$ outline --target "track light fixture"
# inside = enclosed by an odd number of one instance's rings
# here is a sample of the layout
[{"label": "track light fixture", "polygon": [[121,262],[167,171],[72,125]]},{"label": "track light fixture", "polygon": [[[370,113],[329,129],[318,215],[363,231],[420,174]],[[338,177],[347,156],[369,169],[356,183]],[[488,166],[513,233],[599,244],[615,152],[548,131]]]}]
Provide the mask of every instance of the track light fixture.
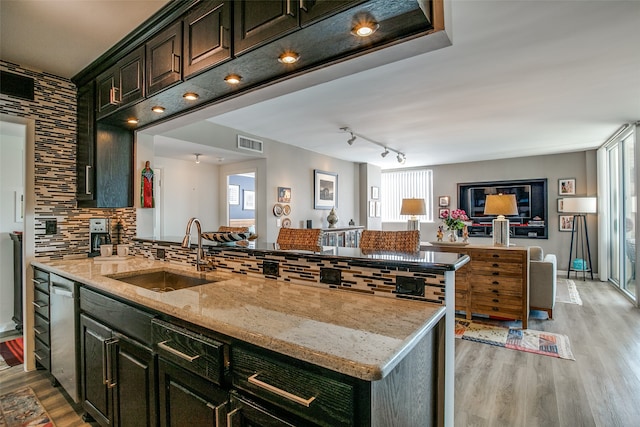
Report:
[{"label": "track light fixture", "polygon": [[202,155],[199,153],[195,153],[195,163],[198,164],[200,163],[200,159],[198,158]]},{"label": "track light fixture", "polygon": [[348,127],[341,127],[340,130],[344,132],[348,133],[352,136],[347,141],[348,145],[352,145],[355,140],[358,137],[371,143],[381,147],[385,150],[380,154],[382,158],[386,158],[389,153],[393,152],[397,154],[397,161],[401,164],[405,164],[406,160],[406,155],[403,153],[393,148],[389,147],[385,144],[378,142],[355,132]]}]

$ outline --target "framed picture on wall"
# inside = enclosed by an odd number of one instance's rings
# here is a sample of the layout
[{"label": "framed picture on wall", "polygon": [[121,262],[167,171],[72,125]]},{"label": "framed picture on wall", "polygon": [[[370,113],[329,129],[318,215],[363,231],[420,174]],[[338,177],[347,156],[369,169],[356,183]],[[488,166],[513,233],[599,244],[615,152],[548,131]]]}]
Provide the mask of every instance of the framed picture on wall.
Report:
[{"label": "framed picture on wall", "polygon": [[563,178],[558,180],[558,194],[561,195],[575,195],[575,191],[576,181],[574,178]]},{"label": "framed picture on wall", "polygon": [[243,193],[243,210],[255,210],[255,192],[250,190],[244,190]]},{"label": "framed picture on wall", "polygon": [[442,207],[448,207],[450,203],[450,196],[439,196],[438,203],[439,206]]},{"label": "framed picture on wall", "polygon": [[449,209],[445,208],[440,208],[438,211],[438,218],[441,219],[445,216],[444,215],[448,213]]},{"label": "framed picture on wall", "polygon": [[327,172],[318,170],[314,170],[314,209],[332,209],[333,207],[337,207],[338,193],[338,177],[337,173]]},{"label": "framed picture on wall", "polygon": [[369,201],[369,211],[368,216],[371,217],[375,217],[375,202],[373,201]]},{"label": "framed picture on wall", "polygon": [[562,213],[564,208],[564,199],[562,198],[558,198],[557,201],[557,212]]},{"label": "framed picture on wall", "polygon": [[560,215],[559,218],[559,230],[562,231],[573,231],[573,220],[574,216],[572,215]]},{"label": "framed picture on wall", "polygon": [[290,203],[291,201],[291,188],[285,187],[278,187],[278,203]]},{"label": "framed picture on wall", "polygon": [[376,200],[378,200],[379,196],[379,187],[375,186],[372,186],[371,189],[371,199]]},{"label": "framed picture on wall", "polygon": [[228,204],[231,205],[239,205],[240,203],[240,186],[231,184],[228,187]]}]

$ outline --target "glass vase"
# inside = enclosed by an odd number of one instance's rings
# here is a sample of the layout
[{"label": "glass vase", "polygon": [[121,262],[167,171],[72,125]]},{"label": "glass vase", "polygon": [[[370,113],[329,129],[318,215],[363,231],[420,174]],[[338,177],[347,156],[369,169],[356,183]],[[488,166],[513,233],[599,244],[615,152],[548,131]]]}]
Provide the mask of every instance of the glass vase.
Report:
[{"label": "glass vase", "polygon": [[450,230],[449,231],[448,236],[448,240],[450,243],[454,243],[458,241],[458,231],[454,229]]}]

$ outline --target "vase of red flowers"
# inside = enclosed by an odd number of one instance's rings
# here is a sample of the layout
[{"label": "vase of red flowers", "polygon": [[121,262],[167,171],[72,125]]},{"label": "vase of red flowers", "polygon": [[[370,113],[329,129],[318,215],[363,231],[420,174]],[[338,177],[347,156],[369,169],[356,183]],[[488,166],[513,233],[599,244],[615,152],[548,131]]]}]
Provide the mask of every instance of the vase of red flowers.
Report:
[{"label": "vase of red flowers", "polygon": [[453,210],[446,210],[442,212],[441,217],[444,223],[446,229],[449,233],[447,238],[449,242],[458,242],[458,231],[463,230],[466,224],[465,222],[469,219],[465,211],[461,209],[455,209]]}]

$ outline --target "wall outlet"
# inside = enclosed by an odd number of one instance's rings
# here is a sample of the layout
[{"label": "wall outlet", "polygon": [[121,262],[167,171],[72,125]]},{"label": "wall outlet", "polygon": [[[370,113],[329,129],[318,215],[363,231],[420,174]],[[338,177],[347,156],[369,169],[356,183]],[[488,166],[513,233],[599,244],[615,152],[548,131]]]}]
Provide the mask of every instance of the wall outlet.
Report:
[{"label": "wall outlet", "polygon": [[263,274],[266,276],[279,276],[279,264],[278,262],[270,261],[263,261]]},{"label": "wall outlet", "polygon": [[325,268],[320,268],[320,282],[326,284],[341,285],[341,269]]},{"label": "wall outlet", "polygon": [[396,279],[396,293],[403,295],[424,296],[424,288],[425,286],[424,279],[411,277],[397,276]]},{"label": "wall outlet", "polygon": [[159,248],[157,248],[156,251],[156,258],[159,259],[165,259],[165,249]]},{"label": "wall outlet", "polygon": [[45,220],[45,234],[48,235],[56,234],[57,232],[57,221],[56,219],[53,219],[49,220]]}]

